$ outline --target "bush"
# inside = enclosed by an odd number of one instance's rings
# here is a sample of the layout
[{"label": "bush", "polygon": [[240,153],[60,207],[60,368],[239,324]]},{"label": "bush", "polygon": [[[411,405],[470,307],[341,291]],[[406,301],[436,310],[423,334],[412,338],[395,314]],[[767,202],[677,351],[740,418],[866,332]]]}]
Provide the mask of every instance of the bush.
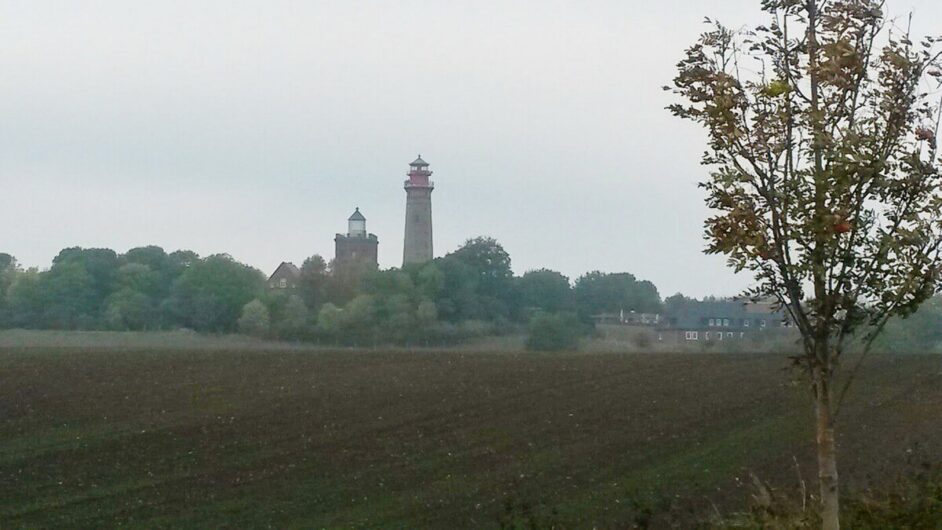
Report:
[{"label": "bush", "polygon": [[552,351],[573,350],[578,347],[579,340],[584,334],[583,326],[574,313],[537,313],[531,320],[529,324],[529,332],[526,344],[527,350],[544,351]]},{"label": "bush", "polygon": [[270,318],[268,309],[260,300],[254,299],[243,307],[242,314],[238,321],[239,330],[244,334],[257,337],[264,337],[269,333],[270,327]]},{"label": "bush", "polygon": [[310,319],[310,314],[304,302],[299,296],[291,295],[286,301],[274,323],[273,327],[277,334],[278,338],[285,339],[298,339],[303,338],[309,335]]},{"label": "bush", "polygon": [[[924,464],[922,470],[914,475],[900,478],[887,489],[880,491],[868,491],[842,499],[841,514],[842,527],[864,530],[940,528],[942,509],[942,468],[931,464]],[[707,528],[725,529],[729,528],[808,529],[820,528],[820,519],[816,507],[816,497],[812,496],[803,500],[789,498],[753,477],[758,493],[753,495],[754,505],[747,511],[711,521]]]}]

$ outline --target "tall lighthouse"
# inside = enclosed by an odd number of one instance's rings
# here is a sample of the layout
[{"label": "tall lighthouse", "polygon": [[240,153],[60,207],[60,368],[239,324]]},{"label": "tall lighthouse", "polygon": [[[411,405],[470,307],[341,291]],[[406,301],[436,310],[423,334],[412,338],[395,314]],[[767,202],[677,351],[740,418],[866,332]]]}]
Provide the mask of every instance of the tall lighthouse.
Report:
[{"label": "tall lighthouse", "polygon": [[432,260],[433,254],[431,195],[434,188],[434,183],[428,179],[432,173],[428,168],[429,164],[422,159],[420,154],[417,159],[410,164],[409,179],[405,181],[404,186],[407,196],[403,264],[423,263]]}]

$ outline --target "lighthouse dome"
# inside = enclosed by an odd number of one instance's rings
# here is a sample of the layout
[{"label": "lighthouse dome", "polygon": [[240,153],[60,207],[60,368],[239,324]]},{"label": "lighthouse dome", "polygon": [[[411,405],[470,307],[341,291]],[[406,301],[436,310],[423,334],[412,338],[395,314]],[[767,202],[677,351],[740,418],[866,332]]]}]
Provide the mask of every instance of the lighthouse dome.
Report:
[{"label": "lighthouse dome", "polygon": [[366,219],[362,214],[357,207],[352,215],[348,219],[348,237],[367,237],[366,226]]}]

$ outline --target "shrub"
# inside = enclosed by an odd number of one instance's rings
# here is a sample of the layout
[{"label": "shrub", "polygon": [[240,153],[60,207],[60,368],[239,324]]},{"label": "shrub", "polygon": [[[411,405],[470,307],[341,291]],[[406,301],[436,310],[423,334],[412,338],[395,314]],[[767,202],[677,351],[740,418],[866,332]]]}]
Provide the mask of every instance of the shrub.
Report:
[{"label": "shrub", "polygon": [[579,340],[583,334],[583,326],[574,313],[536,313],[529,323],[529,332],[526,344],[527,350],[544,351],[553,351],[572,350],[578,347]]},{"label": "shrub", "polygon": [[[886,490],[878,491],[867,491],[846,499],[841,505],[841,521],[843,526],[857,530],[863,530],[940,528],[942,509],[942,468],[925,463],[922,470],[914,475],[901,478]],[[761,528],[778,530],[809,529],[820,528],[821,520],[816,508],[817,498],[813,496],[803,500],[789,498],[753,477],[758,492],[753,495],[754,502],[749,511],[711,521],[706,527],[719,529],[736,528]]]},{"label": "shrub", "polygon": [[263,337],[267,335],[270,329],[270,318],[268,309],[260,300],[254,299],[243,307],[242,314],[238,321],[239,330],[244,334],[257,337]]}]

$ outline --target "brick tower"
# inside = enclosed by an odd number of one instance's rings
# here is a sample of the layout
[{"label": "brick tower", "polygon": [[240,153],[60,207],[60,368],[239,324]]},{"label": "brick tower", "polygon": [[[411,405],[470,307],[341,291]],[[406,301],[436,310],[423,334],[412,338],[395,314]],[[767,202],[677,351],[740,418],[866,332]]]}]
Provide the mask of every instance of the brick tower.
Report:
[{"label": "brick tower", "polygon": [[434,183],[428,179],[432,173],[428,168],[429,164],[422,159],[421,155],[410,165],[409,179],[403,184],[407,194],[403,264],[424,263],[433,259],[432,214],[431,205],[431,194],[434,188]]},{"label": "brick tower", "polygon": [[375,235],[367,232],[366,227],[366,219],[360,212],[358,207],[348,220],[348,234],[336,234],[335,241],[335,253],[334,268],[339,271],[360,271],[371,268],[376,268],[378,260],[378,240]]}]

